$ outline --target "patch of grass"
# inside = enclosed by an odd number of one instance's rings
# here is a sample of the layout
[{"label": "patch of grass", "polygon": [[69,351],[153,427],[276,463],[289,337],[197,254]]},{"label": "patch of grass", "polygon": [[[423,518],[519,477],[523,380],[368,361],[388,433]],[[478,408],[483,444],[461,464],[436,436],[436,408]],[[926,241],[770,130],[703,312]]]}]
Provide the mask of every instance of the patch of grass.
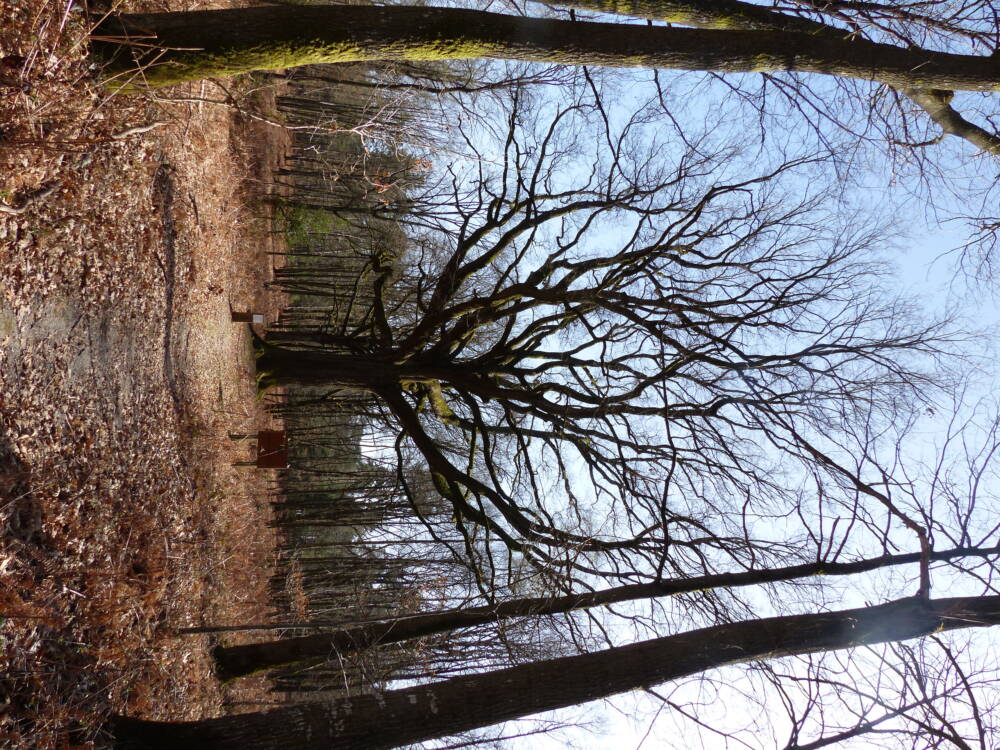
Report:
[{"label": "patch of grass", "polygon": [[336,222],[334,217],[330,212],[288,204],[280,214],[283,218],[285,239],[290,248],[304,248],[309,246],[312,237],[334,231]]}]

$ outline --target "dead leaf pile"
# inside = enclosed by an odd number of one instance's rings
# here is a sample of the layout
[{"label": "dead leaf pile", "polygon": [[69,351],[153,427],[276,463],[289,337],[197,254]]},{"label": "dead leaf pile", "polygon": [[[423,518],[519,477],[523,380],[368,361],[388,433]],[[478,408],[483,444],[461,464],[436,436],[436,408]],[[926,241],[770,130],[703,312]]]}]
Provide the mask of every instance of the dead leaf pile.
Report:
[{"label": "dead leaf pile", "polygon": [[[87,15],[66,0],[0,0],[0,298],[0,747],[46,749],[100,746],[100,725],[112,711],[159,718],[191,718],[220,712],[227,695],[211,674],[206,636],[176,636],[177,627],[259,621],[267,615],[267,562],[274,546],[266,525],[267,498],[261,477],[230,467],[244,449],[224,439],[226,429],[248,430],[268,419],[253,402],[252,365],[242,331],[228,323],[229,305],[250,305],[261,284],[258,250],[246,235],[263,227],[249,220],[238,191],[247,169],[229,140],[231,114],[168,106],[138,97],[110,97],[97,85],[86,52]],[[243,700],[264,699],[262,682],[235,695]]]}]

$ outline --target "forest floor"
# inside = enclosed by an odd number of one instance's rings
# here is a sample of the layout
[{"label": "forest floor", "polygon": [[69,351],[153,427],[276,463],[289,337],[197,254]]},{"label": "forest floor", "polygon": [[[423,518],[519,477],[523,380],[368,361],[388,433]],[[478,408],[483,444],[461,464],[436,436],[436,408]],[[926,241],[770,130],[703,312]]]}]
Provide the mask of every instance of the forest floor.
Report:
[{"label": "forest floor", "polygon": [[[255,396],[253,360],[247,330],[230,322],[230,309],[276,312],[279,301],[263,291],[274,247],[260,193],[286,133],[214,103],[249,94],[212,83],[171,90],[167,97],[110,95],[98,85],[86,56],[87,15],[68,0],[0,0],[0,243],[0,718],[0,747],[47,749],[100,747],[99,725],[111,712],[163,719],[195,718],[272,702],[263,678],[222,687],[211,673],[208,635],[178,635],[178,628],[266,621],[269,607],[268,582],[276,542],[267,524],[275,474],[231,465],[250,456],[250,444],[230,441],[227,432],[248,433],[272,423]],[[180,9],[206,6],[181,0],[118,4],[122,10]]]}]

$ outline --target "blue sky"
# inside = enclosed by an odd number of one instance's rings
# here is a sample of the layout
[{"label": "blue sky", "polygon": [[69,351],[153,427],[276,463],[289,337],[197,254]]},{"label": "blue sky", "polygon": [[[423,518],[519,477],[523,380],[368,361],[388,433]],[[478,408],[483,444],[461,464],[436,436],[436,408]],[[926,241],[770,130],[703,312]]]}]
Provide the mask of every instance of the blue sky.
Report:
[{"label": "blue sky", "polygon": [[[680,141],[681,134],[710,148],[725,143],[740,146],[729,172],[761,166],[769,159],[814,153],[821,141],[831,148],[833,159],[801,177],[803,190],[811,189],[810,180],[842,180],[841,210],[880,218],[889,229],[883,252],[894,269],[886,282],[931,316],[950,311],[956,314],[962,328],[970,333],[969,360],[974,372],[965,398],[971,402],[992,396],[994,328],[1000,318],[992,285],[971,281],[956,270],[959,257],[953,252],[968,236],[960,223],[946,221],[951,217],[974,211],[989,201],[995,164],[972,154],[969,146],[950,141],[929,151],[936,174],[928,169],[926,182],[918,175],[920,165],[904,152],[887,153],[876,146],[857,148],[843,132],[829,131],[816,138],[798,138],[794,113],[777,116],[764,123],[750,119],[738,103],[727,101],[725,88],[696,75],[673,74],[661,77],[668,109],[675,120],[664,119],[661,126]],[[569,722],[581,715],[603,726],[603,733],[595,734],[574,730],[552,737],[533,737],[513,744],[517,747],[562,748],[571,744],[595,750],[649,747],[698,747],[690,735],[680,736],[672,716],[660,714],[650,734],[646,736],[659,708],[654,700],[630,694],[607,703],[590,704],[559,715]],[[604,85],[609,117],[614,121],[625,117],[631,106],[655,96],[650,73],[609,74]],[[921,427],[924,442],[908,449],[916,456],[932,454],[948,422],[928,418]],[[755,721],[761,708],[745,703],[702,708],[705,717],[721,710],[738,720]],[[770,747],[783,741],[780,718],[776,737],[757,737],[760,747]],[[723,747],[722,741],[704,733],[702,747]],[[822,94],[825,84],[818,83],[815,89]],[[480,148],[490,150],[483,139]]]}]

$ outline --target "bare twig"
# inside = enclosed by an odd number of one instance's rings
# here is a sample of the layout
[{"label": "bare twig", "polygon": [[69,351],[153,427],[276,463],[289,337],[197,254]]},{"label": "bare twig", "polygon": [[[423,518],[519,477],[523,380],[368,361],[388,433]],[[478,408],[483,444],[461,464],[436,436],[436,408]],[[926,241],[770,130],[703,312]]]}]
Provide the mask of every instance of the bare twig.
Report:
[{"label": "bare twig", "polygon": [[11,206],[0,203],[0,213],[12,215],[22,215],[34,204],[51,196],[57,190],[61,183],[56,182],[33,191],[24,197],[17,206]]},{"label": "bare twig", "polygon": [[136,135],[147,133],[161,126],[168,124],[169,121],[155,121],[142,125],[127,128],[110,136],[111,140],[121,140]]}]

